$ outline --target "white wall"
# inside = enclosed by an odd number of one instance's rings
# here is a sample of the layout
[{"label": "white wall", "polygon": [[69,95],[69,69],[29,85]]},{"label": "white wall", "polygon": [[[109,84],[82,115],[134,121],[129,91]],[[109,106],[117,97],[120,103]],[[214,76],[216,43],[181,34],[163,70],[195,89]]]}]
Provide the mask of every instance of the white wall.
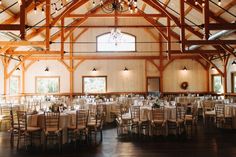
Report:
[{"label": "white wall", "polygon": [[[163,82],[164,92],[184,92],[182,91],[191,92],[206,92],[207,90],[206,79],[207,81],[207,75],[205,70],[198,62],[188,59],[190,60],[176,60],[174,61],[170,64],[168,66],[163,73]],[[188,86],[187,90],[182,90],[180,87],[181,83],[185,81],[188,82],[189,86]],[[188,70],[186,71],[182,70],[184,66],[186,66]]]},{"label": "white wall", "polygon": [[[49,61],[47,61],[43,60],[35,62],[33,65],[30,66],[25,75],[25,92],[28,93],[35,93],[35,80],[36,76],[59,76],[60,78],[60,93],[68,93],[70,85],[69,82],[70,79],[69,72],[65,67],[64,65],[63,65],[59,62],[55,60],[53,61]],[[44,71],[46,66],[49,67],[49,72],[46,72]]]},{"label": "white wall", "polygon": [[[74,74],[74,93],[82,93],[82,76],[107,76],[107,92],[145,92],[146,87],[145,70],[145,60],[85,60],[77,69]],[[164,72],[163,81],[163,87],[164,92],[177,92],[184,91],[180,89],[180,85],[183,81],[187,81],[189,84],[188,92],[204,92],[207,90],[206,79],[206,72],[200,64],[195,61],[191,60],[176,60],[167,66]],[[70,89],[70,82],[69,84],[70,76],[68,70],[58,61],[48,61],[43,60],[41,61],[37,61],[32,65],[30,66],[25,75],[25,93],[35,93],[35,76],[60,76],[60,93],[69,93]],[[147,61],[147,76],[158,76],[161,74],[159,72],[153,64]],[[0,75],[1,85],[0,90],[3,94],[3,75]],[[187,66],[188,70],[187,72],[182,71],[183,66]],[[50,71],[46,73],[44,70],[47,65]],[[130,71],[124,72],[123,70],[126,66]],[[97,69],[97,72],[92,72],[93,67]],[[0,63],[0,69],[3,69]],[[26,65],[29,63],[27,60]],[[0,73],[2,73],[2,70],[0,70]],[[78,62],[76,60],[75,64]]]},{"label": "white wall", "polygon": [[[145,92],[145,75],[144,71],[145,65],[145,61],[143,60],[88,60],[84,62],[83,62],[75,72],[74,77],[75,77],[74,82],[74,90],[77,94],[77,92],[81,93],[82,91],[82,76],[107,76],[107,92]],[[123,70],[126,66],[129,70],[130,71],[123,71]],[[94,67],[98,70],[95,72],[91,71]]]}]

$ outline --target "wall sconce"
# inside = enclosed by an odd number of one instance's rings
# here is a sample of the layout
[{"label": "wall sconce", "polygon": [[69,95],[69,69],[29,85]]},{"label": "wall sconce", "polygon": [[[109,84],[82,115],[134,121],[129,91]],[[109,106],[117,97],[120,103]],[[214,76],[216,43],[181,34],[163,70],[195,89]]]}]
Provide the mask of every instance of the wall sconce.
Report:
[{"label": "wall sconce", "polygon": [[18,67],[17,66],[16,71],[20,71],[20,68]]},{"label": "wall sconce", "polygon": [[235,66],[236,65],[236,61],[235,60],[230,64],[233,66]]},{"label": "wall sconce", "polygon": [[47,72],[49,72],[49,68],[47,66],[44,71]]},{"label": "wall sconce", "polygon": [[92,71],[95,72],[98,70],[95,68],[93,68]]},{"label": "wall sconce", "polygon": [[187,71],[187,67],[185,65],[182,70],[185,71]]},{"label": "wall sconce", "polygon": [[128,71],[128,68],[126,67],[125,66],[124,71]]}]

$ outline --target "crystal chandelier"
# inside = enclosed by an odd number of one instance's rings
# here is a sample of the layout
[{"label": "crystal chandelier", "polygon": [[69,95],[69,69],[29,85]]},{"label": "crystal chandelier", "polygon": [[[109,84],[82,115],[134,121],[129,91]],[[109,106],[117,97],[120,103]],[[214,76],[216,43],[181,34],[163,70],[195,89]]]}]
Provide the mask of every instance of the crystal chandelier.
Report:
[{"label": "crystal chandelier", "polygon": [[122,41],[122,37],[123,35],[121,31],[122,30],[120,30],[116,28],[115,28],[111,30],[109,41],[115,43],[116,46],[119,44],[117,43]]},{"label": "crystal chandelier", "polygon": [[[113,0],[106,5],[104,5],[104,0],[100,0],[100,5],[102,9],[105,13],[112,13],[113,11],[124,12],[130,11],[130,13],[136,12],[138,11],[137,4],[137,0]],[[96,5],[95,0],[93,0],[93,4],[94,6]]]}]

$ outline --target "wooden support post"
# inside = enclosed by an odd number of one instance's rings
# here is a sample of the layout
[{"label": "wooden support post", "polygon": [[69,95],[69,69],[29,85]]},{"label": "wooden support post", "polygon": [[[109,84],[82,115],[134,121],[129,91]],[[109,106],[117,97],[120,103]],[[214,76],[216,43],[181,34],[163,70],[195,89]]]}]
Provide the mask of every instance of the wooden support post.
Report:
[{"label": "wooden support post", "polygon": [[164,61],[163,54],[163,49],[162,40],[163,40],[162,36],[159,36],[159,40],[160,42],[159,46],[160,56],[160,67],[159,65],[160,69],[160,92],[163,92],[163,70],[164,72],[163,63],[163,59]]},{"label": "wooden support post", "polygon": [[22,77],[21,79],[22,85],[21,83],[22,88],[21,92],[23,96],[25,93],[25,63],[22,63],[22,69],[21,67],[22,71],[21,69],[22,73]]},{"label": "wooden support post", "polygon": [[210,92],[210,82],[209,78],[210,80],[209,73],[209,65],[208,68],[206,70],[206,82],[207,92]]},{"label": "wooden support post", "polygon": [[22,4],[21,2],[20,11],[20,36],[21,40],[25,40],[25,30],[26,16],[26,7],[25,0],[21,0]]},{"label": "wooden support post", "polygon": [[48,50],[49,52],[50,48],[50,27],[51,25],[50,26],[51,20],[50,22],[51,18],[50,19],[51,15],[51,0],[46,0],[46,50]]},{"label": "wooden support post", "polygon": [[168,58],[169,60],[171,56],[170,52],[171,54],[171,33],[170,22],[170,18],[167,18],[167,36],[168,40],[167,47],[168,54]]},{"label": "wooden support post", "polygon": [[[61,59],[65,58],[64,57],[64,18],[62,18],[61,21]],[[71,42],[73,42],[72,40]]]},{"label": "wooden support post", "polygon": [[180,47],[181,45],[180,50],[183,52],[185,52],[185,4],[184,0],[180,0],[180,28],[181,26],[180,33],[180,38],[181,42]]},{"label": "wooden support post", "polygon": [[208,40],[209,36],[209,0],[205,0],[205,6],[203,8],[203,14],[204,18],[203,16],[204,20],[204,36],[205,40]]},{"label": "wooden support post", "polygon": [[74,67],[73,63],[74,65],[73,60],[73,46],[74,38],[73,40],[74,36],[73,38],[73,32],[70,37],[70,97],[71,101],[73,99],[74,87]]},{"label": "wooden support post", "polygon": [[145,92],[148,96],[148,88],[147,75],[147,60],[145,58]]}]

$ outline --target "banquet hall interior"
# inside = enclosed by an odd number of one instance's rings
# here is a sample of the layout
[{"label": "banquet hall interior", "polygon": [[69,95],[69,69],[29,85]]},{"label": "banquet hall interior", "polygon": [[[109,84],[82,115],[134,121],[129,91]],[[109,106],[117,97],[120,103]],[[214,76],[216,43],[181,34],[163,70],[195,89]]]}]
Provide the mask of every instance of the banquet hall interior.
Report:
[{"label": "banquet hall interior", "polygon": [[182,157],[236,157],[236,0],[0,0],[0,157],[29,157],[33,156],[44,157],[54,156],[69,157],[75,156],[88,157],[142,157],[146,156],[165,157],[177,156]]}]

